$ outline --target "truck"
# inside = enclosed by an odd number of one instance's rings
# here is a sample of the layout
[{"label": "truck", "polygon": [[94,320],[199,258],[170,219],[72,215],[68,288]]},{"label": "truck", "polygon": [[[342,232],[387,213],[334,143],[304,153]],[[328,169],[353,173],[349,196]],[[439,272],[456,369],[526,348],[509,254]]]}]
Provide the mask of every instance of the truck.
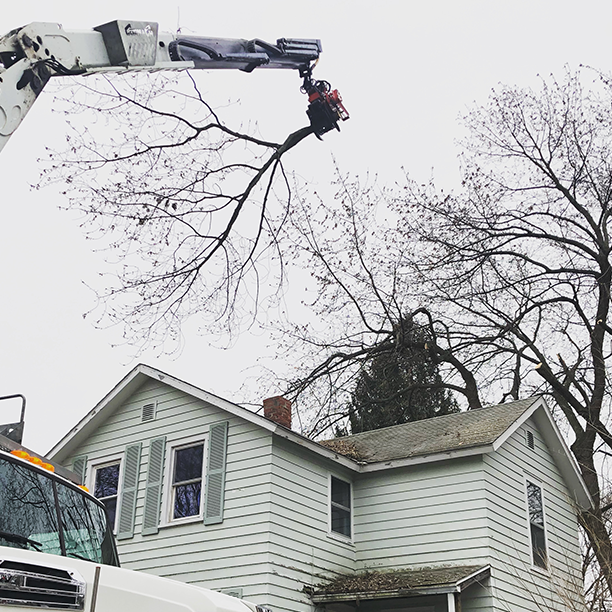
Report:
[{"label": "truck", "polygon": [[[25,401],[23,397],[21,421],[0,426],[0,608],[20,610],[36,608],[98,612],[266,612],[266,608],[230,596],[191,585],[121,568],[106,506],[84,488],[77,475],[24,447],[22,441],[25,418]],[[159,32],[158,23],[142,21],[114,21],[89,30],[67,31],[60,24],[34,23],[12,30],[0,38],[0,151],[6,146],[51,77],[116,72],[203,69],[235,69],[247,72],[262,69],[293,69],[299,72],[303,92],[309,96],[307,112],[312,132],[319,138],[349,118],[340,95],[327,81],[313,80],[312,73],[322,49],[320,40],[281,38],[273,44],[257,39],[250,40],[176,35]]]}]

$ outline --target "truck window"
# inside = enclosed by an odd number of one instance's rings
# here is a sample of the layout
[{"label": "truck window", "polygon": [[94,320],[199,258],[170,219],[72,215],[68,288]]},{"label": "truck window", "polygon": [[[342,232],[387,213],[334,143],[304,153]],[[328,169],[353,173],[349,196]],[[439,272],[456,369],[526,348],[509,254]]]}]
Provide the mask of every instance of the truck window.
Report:
[{"label": "truck window", "polygon": [[107,517],[104,507],[98,505],[74,489],[58,483],[57,490],[67,556],[85,559],[100,563],[108,563],[109,559],[105,559],[107,551],[105,540],[113,536],[107,526]]},{"label": "truck window", "polygon": [[68,556],[110,565],[119,565],[104,506],[89,498],[78,488],[65,483],[62,479],[40,471],[20,461],[0,456],[0,546],[22,548],[51,554]]},{"label": "truck window", "polygon": [[[0,544],[11,547],[26,548],[42,552],[59,555],[61,551],[52,483],[51,479],[21,465],[0,459],[0,531]],[[31,541],[20,540],[19,536]]]}]

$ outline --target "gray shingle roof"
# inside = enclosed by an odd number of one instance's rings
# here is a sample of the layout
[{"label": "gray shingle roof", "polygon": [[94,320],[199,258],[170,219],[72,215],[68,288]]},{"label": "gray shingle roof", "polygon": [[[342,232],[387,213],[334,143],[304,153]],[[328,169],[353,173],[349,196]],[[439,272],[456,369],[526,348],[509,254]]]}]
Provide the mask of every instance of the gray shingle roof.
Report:
[{"label": "gray shingle roof", "polygon": [[384,594],[392,597],[418,595],[425,591],[435,590],[440,592],[462,590],[477,580],[481,580],[489,576],[489,566],[463,566],[427,568],[385,572],[372,571],[359,574],[344,575],[340,576],[326,584],[318,585],[312,595],[313,601],[320,603],[343,599],[349,599],[349,595],[358,595],[364,599],[379,597]]},{"label": "gray shingle roof", "polygon": [[396,460],[447,452],[474,447],[491,445],[540,398],[532,398],[475,410],[457,413],[394,426],[321,442],[325,446],[338,453],[366,463],[372,463]]}]

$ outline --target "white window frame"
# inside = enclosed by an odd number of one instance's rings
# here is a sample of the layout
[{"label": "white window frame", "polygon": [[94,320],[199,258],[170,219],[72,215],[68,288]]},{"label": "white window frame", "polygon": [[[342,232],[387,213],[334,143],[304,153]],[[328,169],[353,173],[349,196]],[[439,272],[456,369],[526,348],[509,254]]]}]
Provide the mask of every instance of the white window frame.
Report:
[{"label": "white window frame", "polygon": [[[526,474],[524,476],[524,497],[526,505],[526,515],[527,531],[529,546],[529,556],[531,569],[538,572],[549,574],[550,558],[550,550],[548,538],[548,527],[547,529],[548,516],[546,506],[546,497],[544,484],[538,479]],[[534,560],[534,546],[531,531],[531,520],[529,508],[528,489],[527,490],[528,483],[538,487],[540,490],[542,506],[544,543],[546,556],[546,568],[536,564]]]},{"label": "white window frame", "polygon": [[[330,473],[328,479],[328,536],[334,539],[347,543],[352,543],[354,535],[354,507],[353,494],[354,485],[352,481],[343,476],[334,473]],[[332,478],[334,478],[348,484],[350,488],[350,531],[351,535],[347,536],[332,529]]]},{"label": "white window frame", "polygon": [[[205,493],[207,458],[207,437],[200,435],[168,443],[166,453],[166,459],[163,480],[163,485],[162,520],[159,527],[173,526],[174,525],[198,522],[202,522],[205,503]],[[200,510],[198,514],[193,516],[178,518],[173,518],[174,508],[173,493],[174,489],[172,481],[173,476],[176,452],[178,450],[198,445],[203,444],[202,479],[200,502]]]},{"label": "white window frame", "polygon": [[119,468],[117,492],[117,503],[115,513],[115,522],[112,528],[115,535],[120,511],[122,492],[123,469],[125,464],[124,453],[117,454],[99,459],[89,460],[87,463],[87,487],[91,494],[95,497],[95,488],[96,474],[98,469],[113,465],[119,463]]}]

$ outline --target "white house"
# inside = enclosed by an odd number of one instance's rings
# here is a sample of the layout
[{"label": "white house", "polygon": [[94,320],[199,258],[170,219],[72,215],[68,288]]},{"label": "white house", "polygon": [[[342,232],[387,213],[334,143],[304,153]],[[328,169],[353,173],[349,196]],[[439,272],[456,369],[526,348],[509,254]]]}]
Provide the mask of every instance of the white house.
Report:
[{"label": "white house", "polygon": [[290,430],[291,407],[282,397],[265,400],[266,418],[150,367],[139,364],[51,450],[50,457],[80,473],[89,489],[104,500],[113,518],[123,566],[231,593],[270,607],[276,612],[392,612],[399,611],[444,612],[574,611],[582,609],[577,512],[591,503],[581,476],[543,400],[537,398],[391,427],[318,444]]}]

